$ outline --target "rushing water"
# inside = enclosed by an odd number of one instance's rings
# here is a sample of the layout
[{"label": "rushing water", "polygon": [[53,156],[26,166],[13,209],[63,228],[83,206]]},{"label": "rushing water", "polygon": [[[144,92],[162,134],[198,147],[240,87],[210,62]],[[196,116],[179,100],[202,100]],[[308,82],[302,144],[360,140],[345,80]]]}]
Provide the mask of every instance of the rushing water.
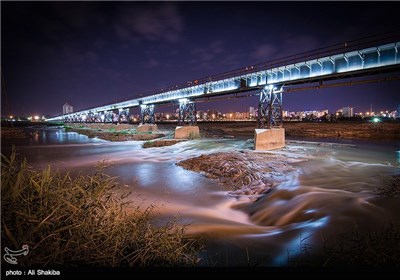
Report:
[{"label": "rushing water", "polygon": [[[190,223],[188,233],[203,236],[207,245],[201,253],[202,260],[201,265],[261,265],[276,266],[287,265],[290,258],[296,256],[307,245],[311,245],[311,252],[318,256],[321,252],[321,242],[322,238],[351,232],[356,224],[361,230],[370,231],[380,229],[390,222],[400,223],[399,198],[385,199],[377,198],[374,190],[387,184],[390,175],[399,174],[400,158],[400,143],[388,143],[353,142],[348,145],[318,145],[295,142],[289,142],[284,150],[275,152],[287,155],[309,157],[307,161],[296,164],[299,172],[289,177],[272,192],[250,203],[228,196],[226,191],[218,183],[195,172],[185,170],[174,164],[178,161],[203,154],[244,149],[248,149],[249,143],[244,140],[222,139],[206,139],[183,142],[168,147],[143,149],[140,141],[110,142],[94,139],[58,128],[32,128],[27,130],[33,137],[16,141],[18,152],[26,157],[35,168],[41,168],[50,164],[55,168],[69,171],[73,174],[90,173],[98,162],[106,160],[109,165],[105,171],[118,177],[121,182],[128,185],[133,192],[132,199],[145,205],[157,204],[160,217],[168,218],[178,215],[183,223]],[[11,147],[7,141],[2,142],[2,153],[9,154]]]}]

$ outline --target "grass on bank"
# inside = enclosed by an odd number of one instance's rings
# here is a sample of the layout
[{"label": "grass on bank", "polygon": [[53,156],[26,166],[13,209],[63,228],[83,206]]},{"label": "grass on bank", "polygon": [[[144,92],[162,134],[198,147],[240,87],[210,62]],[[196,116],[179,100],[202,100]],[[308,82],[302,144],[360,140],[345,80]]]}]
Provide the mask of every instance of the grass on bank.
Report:
[{"label": "grass on bank", "polygon": [[176,218],[162,225],[156,225],[157,221],[152,217],[154,206],[144,209],[132,206],[126,200],[126,195],[118,195],[113,191],[118,185],[116,178],[105,175],[102,165],[97,166],[93,175],[73,178],[68,174],[63,174],[48,167],[39,171],[32,169],[25,159],[20,159],[14,151],[9,158],[2,155],[1,170],[2,216],[2,246],[18,251],[26,243],[29,247],[29,254],[25,257],[19,257],[18,263],[24,266],[90,265],[114,267],[119,266],[194,266],[197,262],[198,242],[185,236],[186,227],[178,224]]},{"label": "grass on bank", "polygon": [[323,266],[373,267],[400,267],[400,228],[391,223],[381,230],[372,232],[364,233],[360,232],[357,226],[354,227],[352,232],[344,235],[336,239],[324,240],[324,250],[327,257]]},{"label": "grass on bank", "polygon": [[314,247],[306,241],[309,236],[299,241],[299,252],[296,254],[290,254],[288,250],[288,267],[334,267],[349,268],[358,267],[371,268],[394,267],[400,267],[400,228],[391,223],[381,229],[371,232],[361,232],[357,224],[349,231],[340,235],[325,237],[321,231],[321,243],[323,247],[323,254],[317,258],[313,253]]}]

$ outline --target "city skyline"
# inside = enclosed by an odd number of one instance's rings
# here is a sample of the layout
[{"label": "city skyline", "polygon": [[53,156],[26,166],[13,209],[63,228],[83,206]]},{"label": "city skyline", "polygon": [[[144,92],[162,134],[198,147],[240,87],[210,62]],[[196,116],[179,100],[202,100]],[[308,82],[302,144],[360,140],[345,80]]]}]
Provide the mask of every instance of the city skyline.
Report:
[{"label": "city skyline", "polygon": [[[152,90],[278,58],[374,34],[386,32],[388,27],[397,25],[392,2],[379,4],[383,13],[374,13],[374,3],[366,3],[357,9],[340,2],[330,3],[306,2],[302,3],[254,2],[204,3],[158,2],[146,3],[124,2],[115,3],[105,2],[2,2],[2,115],[61,115],[63,103],[71,103],[76,111],[118,101],[137,98]],[[399,81],[377,83],[284,93],[283,110],[328,109],[332,111],[345,106],[351,106],[363,112],[372,105],[378,109],[398,109],[400,104]],[[216,101],[197,104],[198,108],[238,110],[244,106],[258,106],[257,95],[239,100]],[[326,11],[324,15],[315,14],[312,10],[318,7]],[[286,21],[282,21],[280,13],[284,4]],[[267,9],[270,15],[267,21],[264,14]],[[161,111],[166,107],[155,107]],[[330,15],[330,21],[325,20]]]}]

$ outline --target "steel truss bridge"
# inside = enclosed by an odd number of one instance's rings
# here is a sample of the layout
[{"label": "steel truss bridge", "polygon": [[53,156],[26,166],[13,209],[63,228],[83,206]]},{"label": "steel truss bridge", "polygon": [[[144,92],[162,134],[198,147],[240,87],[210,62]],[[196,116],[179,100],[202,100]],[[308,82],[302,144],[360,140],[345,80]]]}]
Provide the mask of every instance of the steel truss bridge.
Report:
[{"label": "steel truss bridge", "polygon": [[72,113],[49,118],[48,121],[78,122],[117,122],[129,120],[131,109],[140,106],[141,110],[140,124],[155,124],[154,110],[156,105],[167,103],[176,103],[179,107],[179,124],[196,124],[196,101],[232,94],[239,94],[251,91],[258,91],[259,96],[258,113],[258,128],[282,127],[282,94],[291,86],[309,83],[317,83],[321,86],[323,82],[332,80],[367,76],[377,74],[400,71],[400,57],[399,53],[400,37],[400,31],[363,38],[283,58],[204,78],[165,89],[161,89],[146,93],[144,97],[124,101],[87,109]]}]

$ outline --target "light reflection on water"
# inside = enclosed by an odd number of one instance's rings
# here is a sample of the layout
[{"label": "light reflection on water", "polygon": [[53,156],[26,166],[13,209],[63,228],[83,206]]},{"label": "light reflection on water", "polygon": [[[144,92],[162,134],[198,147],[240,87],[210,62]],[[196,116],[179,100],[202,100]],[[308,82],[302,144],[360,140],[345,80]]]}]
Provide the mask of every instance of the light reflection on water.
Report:
[{"label": "light reflection on water", "polygon": [[[263,265],[287,265],[288,253],[295,255],[301,251],[302,240],[307,236],[307,240],[318,253],[321,230],[326,234],[338,234],[350,231],[356,223],[366,230],[378,228],[390,221],[399,221],[398,197],[390,203],[375,199],[374,190],[385,184],[389,175],[399,174],[400,158],[399,144],[384,146],[360,144],[355,147],[321,146],[297,144],[291,143],[283,150],[274,152],[294,157],[313,156],[309,161],[296,164],[301,173],[290,177],[272,192],[251,203],[244,203],[226,195],[226,191],[215,182],[195,172],[189,171],[175,165],[177,161],[205,154],[244,149],[249,143],[242,140],[220,139],[198,140],[183,142],[168,147],[143,149],[142,142],[109,142],[57,129],[43,130],[32,130],[33,140],[19,142],[18,149],[20,153],[26,156],[32,165],[39,168],[51,163],[57,168],[74,172],[90,172],[93,166],[100,161],[107,160],[109,167],[105,170],[112,175],[118,176],[123,183],[131,186],[132,190],[148,203],[162,203],[158,210],[162,218],[179,215],[184,223],[190,223],[189,234],[198,235],[208,238],[208,254],[211,255],[219,250],[225,250],[230,260],[229,265],[243,265],[243,260],[239,256],[247,249],[255,260],[264,259]],[[9,147],[2,146],[2,150],[10,151]]]}]

